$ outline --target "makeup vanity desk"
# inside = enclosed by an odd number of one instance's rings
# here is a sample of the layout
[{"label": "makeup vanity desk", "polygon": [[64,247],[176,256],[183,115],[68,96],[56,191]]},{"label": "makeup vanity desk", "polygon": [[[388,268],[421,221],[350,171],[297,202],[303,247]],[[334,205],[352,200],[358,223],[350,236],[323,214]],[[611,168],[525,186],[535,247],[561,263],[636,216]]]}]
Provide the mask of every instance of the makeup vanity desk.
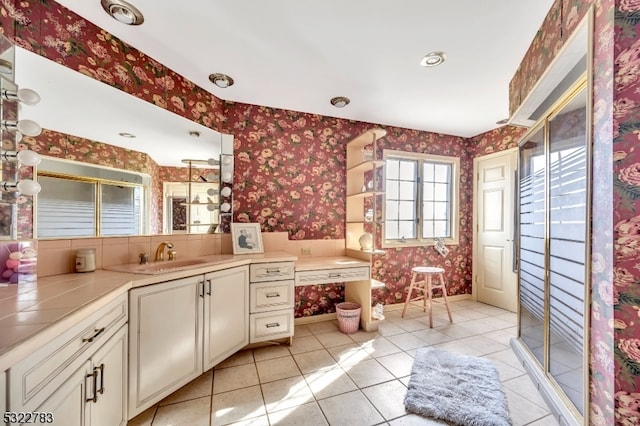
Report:
[{"label": "makeup vanity desk", "polygon": [[360,323],[362,329],[368,332],[377,330],[379,321],[371,317],[371,289],[384,287],[384,283],[371,278],[371,266],[369,261],[343,256],[338,257],[299,257],[295,264],[295,286],[313,285],[335,283],[345,283],[345,301],[352,301],[360,304],[362,309]]}]

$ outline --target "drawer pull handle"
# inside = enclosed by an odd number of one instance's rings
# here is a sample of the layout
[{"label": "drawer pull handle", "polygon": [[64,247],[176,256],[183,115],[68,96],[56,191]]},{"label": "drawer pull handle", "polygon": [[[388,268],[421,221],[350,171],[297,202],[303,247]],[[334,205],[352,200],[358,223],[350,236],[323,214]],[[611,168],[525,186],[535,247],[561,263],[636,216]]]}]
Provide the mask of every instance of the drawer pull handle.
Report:
[{"label": "drawer pull handle", "polygon": [[86,375],[86,378],[91,379],[92,379],[92,383],[93,397],[88,397],[86,398],[86,402],[97,402],[97,377],[98,373],[96,368],[94,368],[92,373]]},{"label": "drawer pull handle", "polygon": [[91,337],[87,338],[83,338],[82,341],[84,343],[93,342],[93,340],[99,336],[99,335],[105,331],[105,327],[102,327],[102,328],[94,330],[94,334]]},{"label": "drawer pull handle", "polygon": [[341,273],[329,273],[328,277],[331,278],[340,278],[342,276]]},{"label": "drawer pull handle", "polygon": [[269,298],[275,298],[280,297],[280,294],[278,293],[270,293],[266,294],[266,297]]},{"label": "drawer pull handle", "polygon": [[212,294],[212,280],[210,279],[207,280],[208,286],[207,295],[211,296]]},{"label": "drawer pull handle", "polygon": [[280,269],[281,268],[267,268],[266,271],[267,274],[276,274],[281,272]]},{"label": "drawer pull handle", "polygon": [[204,281],[198,283],[199,291],[199,296],[204,299],[205,295],[205,285]]},{"label": "drawer pull handle", "polygon": [[103,363],[97,368],[100,372],[100,387],[97,392],[101,394],[105,393],[104,392],[104,363]]},{"label": "drawer pull handle", "polygon": [[275,322],[276,323],[272,323],[266,324],[266,328],[270,328],[279,327],[280,325],[279,323]]}]

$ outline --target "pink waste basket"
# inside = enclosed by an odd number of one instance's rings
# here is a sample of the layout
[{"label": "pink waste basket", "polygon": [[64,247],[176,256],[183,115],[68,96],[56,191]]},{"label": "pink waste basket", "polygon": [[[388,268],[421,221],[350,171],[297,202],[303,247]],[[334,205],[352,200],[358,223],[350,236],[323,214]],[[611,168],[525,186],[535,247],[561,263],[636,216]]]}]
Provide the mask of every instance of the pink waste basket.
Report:
[{"label": "pink waste basket", "polygon": [[358,331],[360,322],[361,307],[358,303],[352,302],[343,302],[336,305],[336,310],[339,330],[343,333],[348,334],[352,334]]}]

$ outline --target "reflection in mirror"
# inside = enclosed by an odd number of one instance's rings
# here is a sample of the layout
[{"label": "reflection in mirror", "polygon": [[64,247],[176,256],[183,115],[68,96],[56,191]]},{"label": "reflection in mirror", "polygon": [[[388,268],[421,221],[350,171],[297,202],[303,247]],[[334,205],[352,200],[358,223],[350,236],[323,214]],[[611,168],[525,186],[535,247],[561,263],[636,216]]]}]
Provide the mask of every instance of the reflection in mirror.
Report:
[{"label": "reflection in mirror", "polygon": [[54,238],[138,235],[148,233],[149,195],[150,180],[149,175],[48,158],[43,159],[38,171],[38,180],[43,188],[37,199],[35,228],[37,238]]},{"label": "reflection in mirror", "polygon": [[[17,239],[17,205],[18,193],[14,192],[0,192],[0,240]],[[15,48],[12,42],[5,37],[0,35],[0,92],[17,92],[14,77]],[[4,152],[15,150],[17,137],[14,127],[0,126],[1,149],[2,155],[0,160],[4,160]],[[18,117],[18,103],[12,99],[6,100],[0,98],[0,121],[3,123],[16,121]],[[5,181],[16,181],[18,177],[18,164],[13,161],[1,161],[0,180]]]},{"label": "reflection in mirror", "polygon": [[[233,157],[232,135],[224,135],[147,102],[26,50],[15,47],[16,77],[19,87],[28,87],[39,93],[42,99],[38,106],[21,109],[21,116],[36,121],[45,129],[42,135],[32,138],[26,137],[21,148],[33,149],[43,155],[89,164],[125,170],[132,173],[144,174],[150,181],[148,194],[141,196],[148,203],[146,208],[141,209],[143,217],[148,214],[149,219],[140,226],[140,233],[155,233],[170,232],[163,219],[170,201],[163,190],[163,182],[186,182],[197,179],[200,175],[189,172],[181,160],[187,158],[206,160],[212,158],[220,162],[221,154],[228,154]],[[63,168],[54,172],[73,176],[76,180],[84,176]],[[37,173],[53,173],[41,164]],[[23,226],[28,230],[18,238],[29,238],[30,226]],[[41,223],[35,214],[33,224]],[[37,198],[35,212],[40,211]],[[99,223],[94,223],[94,228],[100,230]],[[207,174],[214,170],[219,173],[219,168],[212,168]],[[229,227],[216,227],[225,231]],[[222,201],[216,192],[216,199]],[[69,165],[68,161],[59,164]]]}]

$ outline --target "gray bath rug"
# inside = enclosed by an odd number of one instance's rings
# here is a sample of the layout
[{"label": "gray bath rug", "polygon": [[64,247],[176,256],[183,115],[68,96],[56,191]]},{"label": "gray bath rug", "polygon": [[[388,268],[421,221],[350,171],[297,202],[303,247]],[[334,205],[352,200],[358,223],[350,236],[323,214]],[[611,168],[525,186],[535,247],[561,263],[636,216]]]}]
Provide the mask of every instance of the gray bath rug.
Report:
[{"label": "gray bath rug", "polygon": [[489,359],[462,355],[429,347],[418,349],[413,364],[407,393],[404,401],[407,411],[455,424],[467,426],[506,426],[511,425],[506,397],[502,390],[497,369]]}]

